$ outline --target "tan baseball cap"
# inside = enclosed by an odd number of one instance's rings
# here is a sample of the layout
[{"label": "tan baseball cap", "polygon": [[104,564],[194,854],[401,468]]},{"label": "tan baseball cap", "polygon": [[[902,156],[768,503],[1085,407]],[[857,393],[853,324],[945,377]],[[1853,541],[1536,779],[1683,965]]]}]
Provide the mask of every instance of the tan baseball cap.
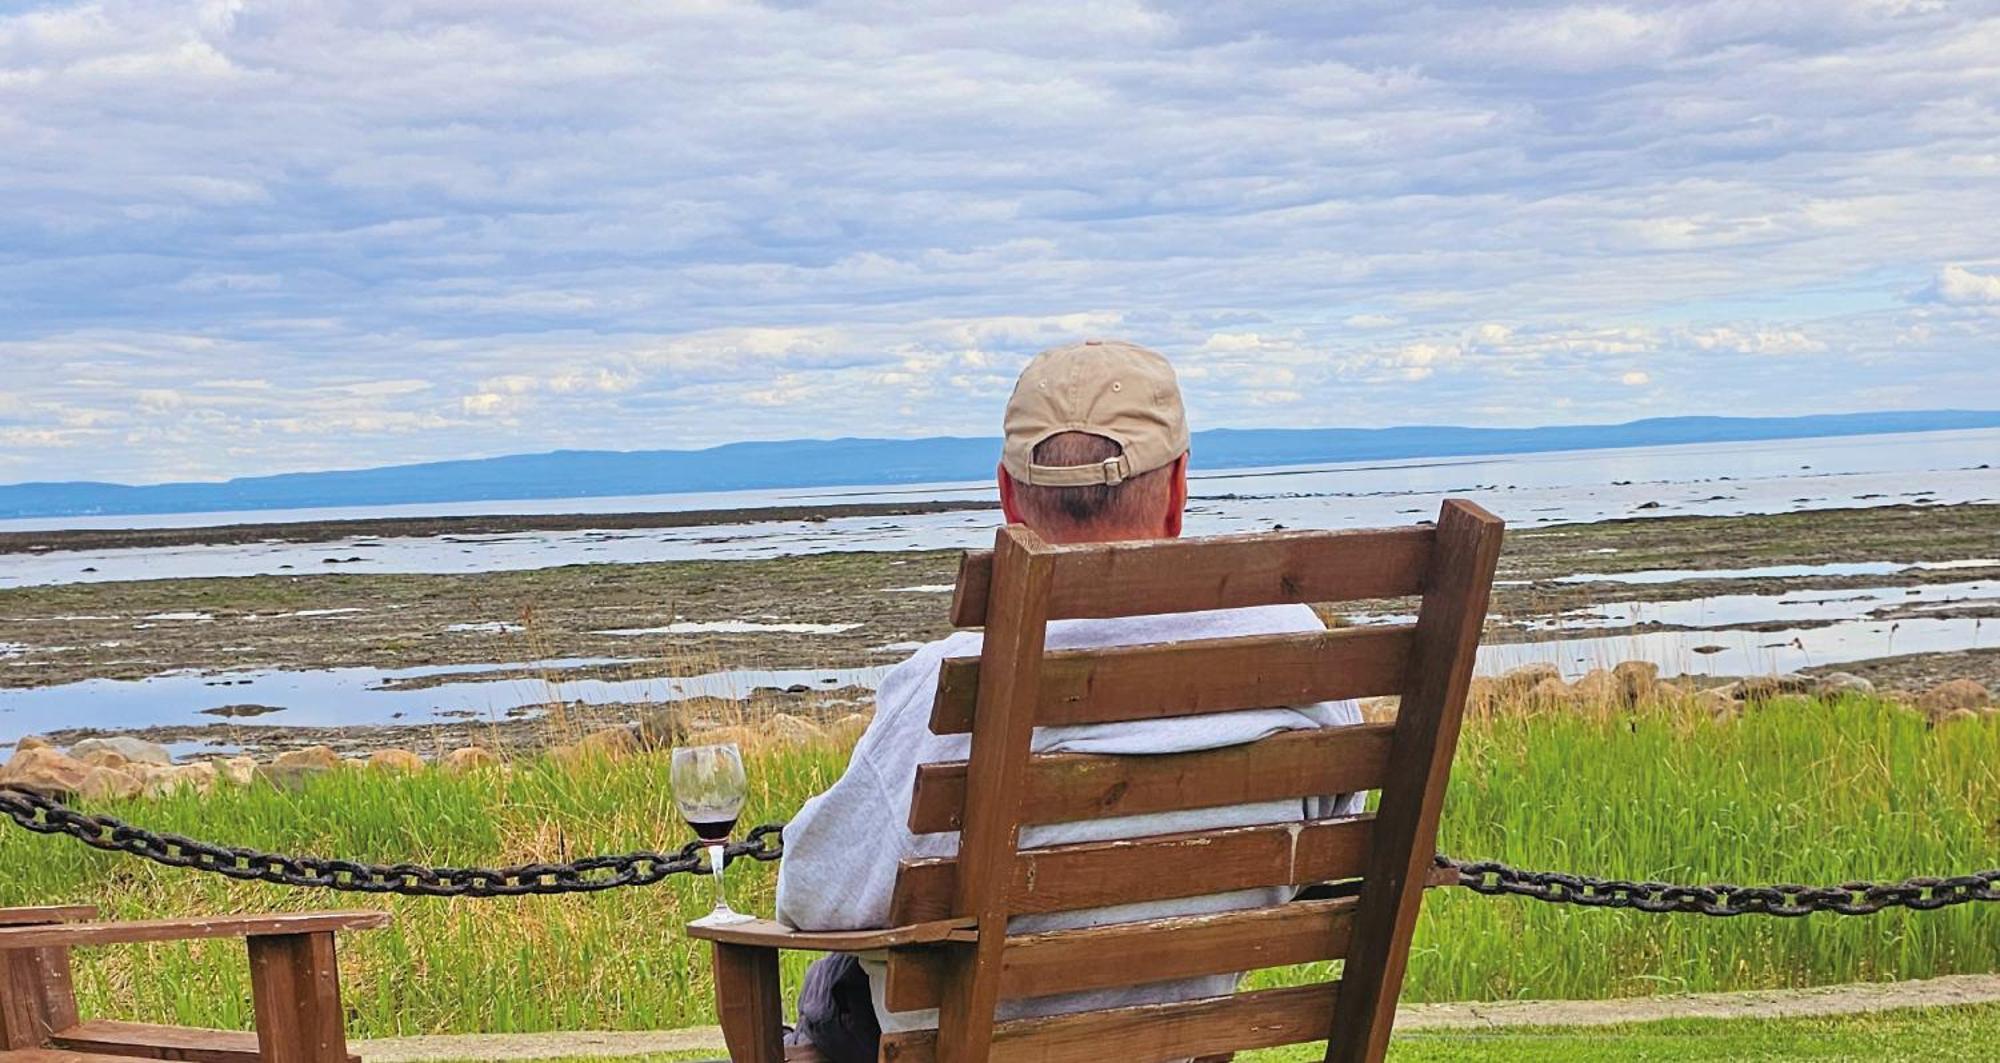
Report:
[{"label": "tan baseball cap", "polygon": [[[1091,340],[1040,352],[1023,371],[1005,410],[1002,464],[1020,483],[1044,486],[1114,485],[1170,464],[1189,450],[1189,430],[1175,373],[1163,355],[1121,340]],[[1049,437],[1066,432],[1082,432],[1110,438],[1123,448],[1120,456],[1084,466],[1052,467],[1033,463],[1033,450]]]}]

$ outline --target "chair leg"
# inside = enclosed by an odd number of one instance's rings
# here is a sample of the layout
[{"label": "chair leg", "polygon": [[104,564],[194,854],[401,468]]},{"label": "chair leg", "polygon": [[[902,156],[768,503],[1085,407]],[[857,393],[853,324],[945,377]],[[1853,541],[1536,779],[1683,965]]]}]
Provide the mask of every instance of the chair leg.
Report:
[{"label": "chair leg", "polygon": [[69,967],[69,953],[65,947],[0,951],[0,1050],[44,1047],[53,1032],[75,1026],[78,1020]]},{"label": "chair leg", "polygon": [[779,982],[778,951],[772,948],[714,943],[714,966],[719,1017],[732,1063],[783,1063],[785,1056],[783,1041],[783,1007]]},{"label": "chair leg", "polygon": [[332,933],[250,937],[248,941],[260,1063],[345,1063],[347,1056],[334,938]]}]

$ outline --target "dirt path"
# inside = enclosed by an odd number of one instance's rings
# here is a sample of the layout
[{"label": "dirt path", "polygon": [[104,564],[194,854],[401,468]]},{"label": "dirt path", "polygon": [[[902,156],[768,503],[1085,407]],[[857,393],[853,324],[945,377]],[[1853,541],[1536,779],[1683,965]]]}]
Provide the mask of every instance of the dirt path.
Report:
[{"label": "dirt path", "polygon": [[[1399,1009],[1399,1029],[1495,1029],[1547,1026],[1586,1027],[1674,1019],[1767,1019],[1846,1015],[1914,1008],[2000,1003],[2000,975],[1969,975],[1893,983],[1871,983],[1808,989],[1681,995],[1598,1001],[1527,1001],[1412,1005]],[[462,1060],[532,1060],[577,1056],[614,1058],[687,1051],[724,1051],[719,1029],[706,1027],[675,1031],[436,1036],[362,1041],[353,1047],[366,1063],[433,1063]]]}]

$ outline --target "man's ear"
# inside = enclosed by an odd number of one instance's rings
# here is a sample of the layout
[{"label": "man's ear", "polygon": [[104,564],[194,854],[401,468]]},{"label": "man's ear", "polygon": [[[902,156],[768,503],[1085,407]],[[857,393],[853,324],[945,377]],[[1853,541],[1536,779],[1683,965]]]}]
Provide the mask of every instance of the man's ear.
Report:
[{"label": "man's ear", "polygon": [[1177,538],[1182,534],[1189,492],[1188,473],[1189,454],[1185,453],[1175,461],[1170,475],[1171,483],[1171,498],[1166,518],[1165,532],[1168,538]]},{"label": "man's ear", "polygon": [[1007,524],[1014,525],[1027,523],[1021,515],[1014,480],[1007,471],[1003,463],[997,467],[997,476],[999,495],[1004,518]]}]

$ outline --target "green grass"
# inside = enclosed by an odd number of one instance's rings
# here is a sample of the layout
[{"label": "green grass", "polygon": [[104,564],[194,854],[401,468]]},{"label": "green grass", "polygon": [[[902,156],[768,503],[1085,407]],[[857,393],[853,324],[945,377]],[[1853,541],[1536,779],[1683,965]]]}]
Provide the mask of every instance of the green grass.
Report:
[{"label": "green grass", "polygon": [[[1504,717],[1467,726],[1441,833],[1447,852],[1591,874],[1690,880],[1827,882],[2000,866],[2000,716],[1927,729],[1919,718],[1876,703],[1782,703],[1730,723],[1668,708],[1637,715]],[[706,908],[703,882],[578,897],[450,901],[333,896],[236,883],[153,866],[8,828],[0,831],[0,905],[93,901],[116,918],[331,906],[389,907],[395,927],[346,937],[344,956],[354,1035],[673,1027],[712,1023],[707,955],[681,935],[683,922]],[[2000,970],[2000,911],[1991,905],[1855,919],[1714,919],[1566,909],[1454,890],[1434,892],[1420,927],[1405,997],[1412,1000],[1578,998],[1803,985]],[[663,760],[647,758],[571,776],[543,764],[494,777],[328,775],[297,794],[255,788],[123,806],[113,810],[145,825],[227,842],[380,861],[489,864],[678,845],[686,834],[670,802]],[[235,946],[202,942],[81,952],[78,989],[94,1014],[220,1026],[247,1027],[247,975]],[[754,753],[749,823],[781,818],[838,774],[845,752],[827,748]],[[770,911],[773,869],[742,864],[730,876],[739,905]],[[1256,977],[1261,985],[1328,973],[1295,969]],[[794,980],[806,957],[791,957],[786,974]]]}]

